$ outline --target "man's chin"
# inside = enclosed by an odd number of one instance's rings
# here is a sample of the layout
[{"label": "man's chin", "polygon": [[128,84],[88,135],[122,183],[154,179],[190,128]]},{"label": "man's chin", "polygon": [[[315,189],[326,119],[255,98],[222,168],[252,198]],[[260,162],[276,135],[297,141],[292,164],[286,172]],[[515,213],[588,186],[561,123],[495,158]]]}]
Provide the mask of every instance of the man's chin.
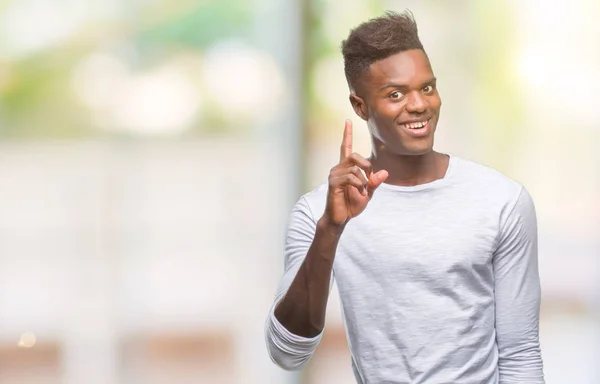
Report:
[{"label": "man's chin", "polygon": [[432,143],[428,145],[416,145],[404,146],[397,151],[396,152],[397,154],[405,156],[421,156],[426,155],[432,152],[433,151],[433,147]]},{"label": "man's chin", "polygon": [[404,155],[411,156],[423,156],[428,154],[432,152],[433,151],[431,148],[430,150],[418,151],[414,151],[408,152]]},{"label": "man's chin", "polygon": [[431,137],[425,140],[406,140],[406,138],[397,138],[384,142],[374,143],[377,147],[376,152],[383,153],[387,153],[391,155],[406,156],[420,156],[425,155],[433,151],[433,141]]}]

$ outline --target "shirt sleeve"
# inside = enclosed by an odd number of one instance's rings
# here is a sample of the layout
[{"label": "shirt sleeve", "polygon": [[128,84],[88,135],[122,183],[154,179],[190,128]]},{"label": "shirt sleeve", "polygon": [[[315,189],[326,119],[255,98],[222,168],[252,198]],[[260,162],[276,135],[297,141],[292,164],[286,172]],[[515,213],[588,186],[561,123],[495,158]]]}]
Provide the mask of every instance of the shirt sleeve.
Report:
[{"label": "shirt sleeve", "polygon": [[531,197],[525,188],[521,187],[520,195],[511,210],[505,214],[497,248],[493,258],[495,285],[496,334],[499,356],[499,384],[544,384],[543,366],[539,338],[539,316],[541,292],[538,265],[537,222],[535,208]]},{"label": "shirt sleeve", "polygon": [[[313,355],[322,338],[323,332],[312,338],[301,337],[290,332],[277,320],[274,314],[274,310],[278,303],[282,300],[295,277],[312,243],[316,229],[316,224],[306,200],[303,196],[293,208],[289,217],[285,238],[284,255],[284,274],[279,284],[273,305],[270,310],[265,325],[265,334],[268,352],[273,362],[282,368],[288,370],[298,370],[305,366]],[[333,282],[333,274],[330,287]]]}]

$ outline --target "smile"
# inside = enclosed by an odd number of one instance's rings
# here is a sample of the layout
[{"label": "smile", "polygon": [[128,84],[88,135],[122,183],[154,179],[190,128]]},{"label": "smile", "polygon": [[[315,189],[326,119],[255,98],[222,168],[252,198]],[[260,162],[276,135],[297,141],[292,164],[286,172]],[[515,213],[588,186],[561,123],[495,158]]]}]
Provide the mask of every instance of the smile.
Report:
[{"label": "smile", "polygon": [[429,134],[430,128],[429,124],[431,120],[431,118],[423,121],[401,124],[398,126],[411,136],[415,138],[425,137]]},{"label": "smile", "polygon": [[400,127],[407,129],[418,129],[422,128],[426,126],[430,120],[431,119],[428,119],[423,121],[410,123],[405,124],[401,124]]}]

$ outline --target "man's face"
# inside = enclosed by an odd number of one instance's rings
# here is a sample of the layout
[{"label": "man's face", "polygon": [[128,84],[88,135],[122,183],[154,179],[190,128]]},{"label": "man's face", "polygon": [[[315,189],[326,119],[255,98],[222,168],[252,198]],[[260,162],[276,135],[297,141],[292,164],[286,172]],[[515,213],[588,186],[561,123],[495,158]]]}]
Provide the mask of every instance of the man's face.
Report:
[{"label": "man's face", "polygon": [[373,138],[373,142],[379,153],[384,152],[400,155],[420,155],[430,152],[433,147],[435,130],[438,120],[441,102],[436,86],[436,80],[426,54],[421,50],[417,49],[402,52],[371,64],[369,72],[361,81],[359,89],[362,96],[352,100],[354,107],[362,110]]}]

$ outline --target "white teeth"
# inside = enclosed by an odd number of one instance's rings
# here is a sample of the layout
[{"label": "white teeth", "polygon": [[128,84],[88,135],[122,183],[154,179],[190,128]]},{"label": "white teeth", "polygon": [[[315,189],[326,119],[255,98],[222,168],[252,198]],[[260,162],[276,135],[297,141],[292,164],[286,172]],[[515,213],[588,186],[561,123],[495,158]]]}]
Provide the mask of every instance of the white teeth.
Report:
[{"label": "white teeth", "polygon": [[427,124],[429,120],[426,121],[414,123],[406,124],[403,125],[404,128],[413,129],[418,129],[423,127]]}]

